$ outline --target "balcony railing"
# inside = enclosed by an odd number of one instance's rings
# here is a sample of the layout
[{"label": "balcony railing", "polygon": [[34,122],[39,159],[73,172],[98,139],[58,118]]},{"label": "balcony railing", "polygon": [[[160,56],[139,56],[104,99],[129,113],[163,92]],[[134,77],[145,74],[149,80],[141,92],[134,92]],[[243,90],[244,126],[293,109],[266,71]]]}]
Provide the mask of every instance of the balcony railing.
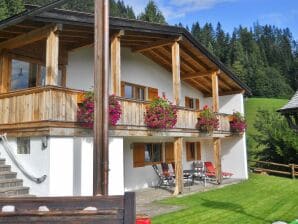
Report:
[{"label": "balcony railing", "polygon": [[[3,130],[12,129],[17,130],[25,128],[37,128],[46,126],[67,128],[65,127],[79,127],[77,123],[77,116],[78,102],[83,92],[82,91],[52,86],[47,86],[43,87],[38,87],[24,90],[20,90],[4,94],[0,94],[0,129]],[[117,125],[116,129],[129,130],[148,130],[144,122],[144,116],[148,102],[119,98],[122,109],[122,115]],[[179,107],[178,110],[178,119],[174,129],[178,132],[185,132],[189,131],[193,133],[197,133],[195,127],[197,122],[197,118],[200,112],[196,110]],[[229,115],[223,114],[218,114],[219,122],[220,123],[219,128],[215,133],[230,133]]]},{"label": "balcony railing", "polygon": [[[122,108],[122,115],[117,125],[121,126],[134,127],[146,127],[144,120],[144,115],[146,110],[146,106],[150,103],[148,102],[138,101],[127,99],[119,98]],[[198,116],[200,112],[196,110],[180,107],[179,106],[178,111],[177,125],[175,125],[175,129],[194,130],[196,125]],[[218,113],[217,116],[219,120],[219,127],[216,133],[229,133],[230,131],[229,115],[223,114]]]},{"label": "balcony railing", "polygon": [[20,90],[3,94],[0,95],[0,110],[1,114],[0,119],[0,125],[25,123],[29,122],[48,121],[73,122],[77,122],[77,98],[81,91],[63,88],[52,86],[46,86],[44,87],[38,87],[24,90]]}]

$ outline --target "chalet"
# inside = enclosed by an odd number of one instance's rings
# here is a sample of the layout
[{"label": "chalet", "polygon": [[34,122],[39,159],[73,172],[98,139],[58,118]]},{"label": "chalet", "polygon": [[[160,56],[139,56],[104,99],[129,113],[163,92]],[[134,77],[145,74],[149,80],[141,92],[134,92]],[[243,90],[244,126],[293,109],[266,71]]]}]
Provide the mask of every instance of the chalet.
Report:
[{"label": "chalet", "polygon": [[[115,94],[121,103],[122,114],[117,126],[109,128],[109,195],[122,194],[127,191],[140,189],[156,185],[157,177],[151,165],[163,162],[176,162],[178,169],[190,169],[194,160],[212,161],[219,171],[223,170],[233,173],[233,178],[248,179],[245,134],[235,134],[230,130],[229,115],[236,111],[244,113],[243,94],[250,94],[249,88],[238,79],[236,75],[224,65],[196,40],[192,36],[186,29],[178,27],[118,18],[110,18],[110,94]],[[92,89],[94,82],[94,15],[86,13],[58,9],[48,6],[40,8],[28,4],[25,12],[0,22],[0,132],[2,140],[0,146],[1,156],[25,186],[30,188],[30,195],[46,196],[92,195],[93,165],[93,135],[92,130],[80,127],[77,118],[78,105],[82,92]],[[145,106],[156,96],[164,96],[178,106],[178,120],[174,128],[167,130],[155,130],[147,128],[144,122]],[[200,133],[196,128],[197,118],[204,105],[208,105],[216,113],[219,120],[219,129],[210,134]],[[27,188],[22,188],[21,194],[28,192]],[[145,152],[152,155],[145,158]],[[220,173],[217,177],[220,183]]]}]

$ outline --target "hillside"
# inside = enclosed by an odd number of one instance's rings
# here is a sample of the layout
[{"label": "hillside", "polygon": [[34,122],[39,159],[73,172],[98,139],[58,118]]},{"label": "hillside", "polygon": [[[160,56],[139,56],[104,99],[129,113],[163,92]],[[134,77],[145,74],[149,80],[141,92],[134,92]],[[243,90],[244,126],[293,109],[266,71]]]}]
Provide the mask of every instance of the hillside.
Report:
[{"label": "hillside", "polygon": [[254,124],[254,120],[259,109],[272,110],[276,110],[280,108],[285,105],[288,101],[287,99],[283,99],[263,98],[250,98],[245,101],[245,109],[246,119],[248,124],[248,128],[247,133],[249,135],[253,134],[255,131],[253,124]]},{"label": "hillside", "polygon": [[254,123],[257,113],[259,109],[269,110],[273,110],[275,111],[280,108],[288,102],[288,100],[286,99],[261,98],[260,98],[250,98],[245,101],[245,112],[247,123],[248,128],[247,129],[247,142],[248,152],[249,158],[252,158],[253,154],[252,152],[261,151],[262,147],[261,146],[257,147],[257,144],[252,137],[252,135],[256,133],[256,131],[254,127]]}]

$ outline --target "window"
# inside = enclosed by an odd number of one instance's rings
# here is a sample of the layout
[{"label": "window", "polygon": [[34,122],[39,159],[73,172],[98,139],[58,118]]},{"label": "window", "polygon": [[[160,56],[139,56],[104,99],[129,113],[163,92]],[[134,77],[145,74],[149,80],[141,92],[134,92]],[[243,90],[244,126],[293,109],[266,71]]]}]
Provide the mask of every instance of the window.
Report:
[{"label": "window", "polygon": [[200,103],[199,99],[192,98],[188,97],[185,97],[185,107],[187,108],[199,110],[200,108]]},{"label": "window", "polygon": [[122,96],[126,98],[139,100],[144,101],[146,99],[145,95],[145,91],[146,87],[133,84],[122,82]]},{"label": "window", "polygon": [[158,163],[162,162],[162,154],[163,156],[162,147],[162,143],[134,143],[133,146],[133,167],[142,167],[146,165],[149,165],[153,163]]},{"label": "window", "polygon": [[30,154],[30,139],[29,137],[27,138],[23,137],[21,138],[17,138],[17,153],[20,154]]},{"label": "window", "polygon": [[158,144],[154,143],[152,144],[150,143],[145,145],[145,162],[152,162],[150,163],[158,162],[162,162],[162,144]]},{"label": "window", "polygon": [[[11,74],[11,80],[10,89],[13,90],[24,89],[32,87],[40,86],[44,86],[46,82],[46,70],[45,66],[31,62],[14,59],[12,59]],[[60,68],[57,76],[55,80],[58,86],[62,86],[62,71]]]},{"label": "window", "polygon": [[201,160],[201,146],[200,142],[194,143],[196,142],[186,142],[186,157],[187,161],[190,161]]}]

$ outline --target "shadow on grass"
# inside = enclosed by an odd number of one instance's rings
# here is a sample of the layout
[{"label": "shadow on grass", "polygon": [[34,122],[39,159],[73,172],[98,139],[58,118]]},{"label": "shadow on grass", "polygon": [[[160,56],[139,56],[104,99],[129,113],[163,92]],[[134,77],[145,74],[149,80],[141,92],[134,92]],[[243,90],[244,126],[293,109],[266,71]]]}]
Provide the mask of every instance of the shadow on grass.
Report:
[{"label": "shadow on grass", "polygon": [[268,220],[264,219],[261,217],[260,217],[247,213],[244,208],[240,205],[235,203],[225,202],[209,200],[203,198],[199,198],[204,202],[200,205],[214,209],[217,209],[230,211],[241,214],[254,219],[265,222],[268,222]]}]

